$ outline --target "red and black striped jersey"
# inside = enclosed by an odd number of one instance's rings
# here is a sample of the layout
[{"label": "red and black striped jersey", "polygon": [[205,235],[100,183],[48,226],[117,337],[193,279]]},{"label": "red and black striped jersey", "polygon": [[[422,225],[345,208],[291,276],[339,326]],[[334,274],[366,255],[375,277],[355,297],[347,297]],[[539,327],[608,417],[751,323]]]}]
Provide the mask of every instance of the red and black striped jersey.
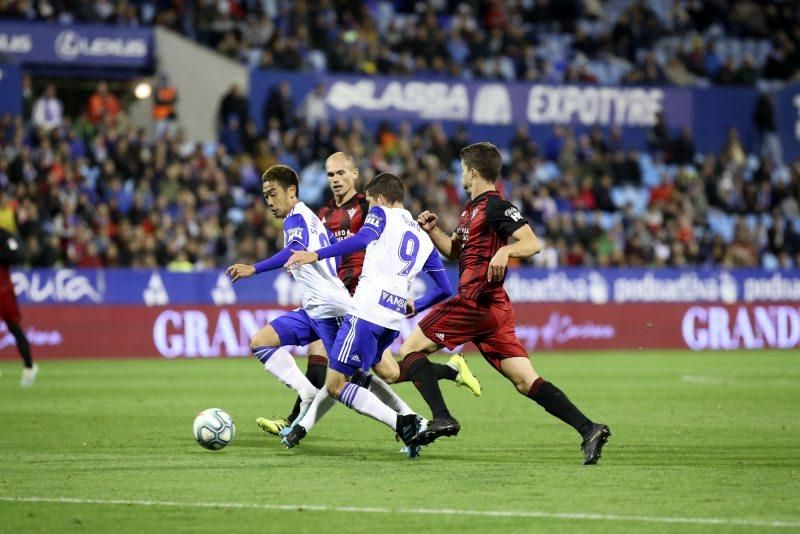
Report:
[{"label": "red and black striped jersey", "polygon": [[[318,216],[325,227],[329,229],[338,241],[350,237],[359,231],[363,224],[369,207],[366,197],[362,194],[357,194],[341,206],[337,206],[333,199],[320,209]],[[339,266],[337,274],[352,295],[355,291],[362,268],[365,251],[359,251],[342,257]]]},{"label": "red and black striped jersey", "polygon": [[487,282],[488,264],[499,249],[507,244],[509,236],[527,223],[517,208],[505,199],[496,191],[488,191],[471,200],[462,212],[456,232],[456,238],[461,242],[461,251],[459,259],[459,293],[472,300],[494,300],[507,298],[503,288],[503,281]]}]

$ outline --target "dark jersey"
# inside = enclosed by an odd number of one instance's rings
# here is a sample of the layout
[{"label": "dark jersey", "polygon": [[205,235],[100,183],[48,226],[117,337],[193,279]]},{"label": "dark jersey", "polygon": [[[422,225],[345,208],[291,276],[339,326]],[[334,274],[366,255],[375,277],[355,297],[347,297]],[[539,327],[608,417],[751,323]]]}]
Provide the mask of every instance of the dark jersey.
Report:
[{"label": "dark jersey", "polygon": [[459,259],[459,294],[473,300],[485,300],[489,301],[507,298],[503,288],[503,281],[487,282],[489,263],[497,251],[508,243],[508,237],[527,223],[515,206],[506,200],[496,191],[489,191],[468,202],[460,218],[455,237],[461,242],[461,251]]},{"label": "dark jersey", "polygon": [[[325,227],[329,229],[337,241],[350,237],[359,231],[363,224],[369,207],[364,194],[357,194],[341,206],[336,206],[335,201],[331,200],[319,210],[318,216]],[[352,295],[355,291],[362,268],[365,251],[358,251],[341,258],[337,274]]]}]

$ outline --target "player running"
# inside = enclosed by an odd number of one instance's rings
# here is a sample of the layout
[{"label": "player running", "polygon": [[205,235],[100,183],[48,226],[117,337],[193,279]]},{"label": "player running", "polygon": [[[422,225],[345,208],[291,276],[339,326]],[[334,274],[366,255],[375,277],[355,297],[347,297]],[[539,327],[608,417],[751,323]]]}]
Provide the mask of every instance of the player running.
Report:
[{"label": "player running", "polygon": [[12,218],[11,221],[0,221],[0,320],[4,321],[8,330],[15,339],[18,352],[22,358],[24,364],[20,386],[29,387],[34,384],[38,371],[38,366],[32,362],[29,342],[20,324],[21,316],[16,297],[13,284],[10,277],[10,266],[22,261],[22,249],[18,240],[11,231],[16,226]]},{"label": "player running", "polygon": [[[291,354],[282,346],[293,345],[303,346],[320,339],[329,351],[338,333],[341,317],[349,312],[352,298],[339,278],[334,260],[324,260],[291,271],[302,292],[302,307],[281,316],[262,328],[251,338],[250,347],[255,357],[263,364],[265,369],[298,393],[301,400],[301,415],[310,405],[318,390],[300,370]],[[314,250],[330,245],[330,236],[316,215],[303,203],[298,200],[299,181],[296,173],[286,165],[274,165],[262,175],[262,191],[267,204],[274,216],[283,220],[284,249],[267,259],[252,265],[236,264],[229,267],[226,272],[233,282],[253,275],[283,267],[293,252],[301,250]]]},{"label": "player running", "polygon": [[[333,198],[320,209],[318,216],[337,241],[349,238],[358,233],[364,222],[369,207],[364,194],[357,193],[356,184],[359,178],[359,170],[352,155],[342,152],[336,152],[326,159],[326,171]],[[462,355],[454,354],[446,364],[432,363],[434,372],[439,380],[450,380],[461,386],[467,387],[478,397],[481,393],[480,384],[471,372]],[[364,259],[364,250],[358,250],[340,257],[338,275],[351,295],[355,292]],[[308,346],[308,364],[306,376],[315,387],[320,388],[324,385],[327,362],[327,354],[320,340]],[[407,380],[388,348],[375,368],[375,373],[389,384],[402,382]],[[300,410],[300,400],[298,396],[292,411],[287,417],[269,418],[258,418],[257,423],[260,428],[270,434],[287,433],[289,424],[296,420]]]},{"label": "player running", "polygon": [[[366,249],[362,273],[353,300],[353,310],[345,319],[335,341],[326,381],[327,392],[321,390],[314,404],[329,395],[356,411],[394,428],[407,445],[412,430],[419,429],[422,419],[403,403],[399,410],[389,406],[370,391],[375,378],[367,373],[398,335],[400,326],[406,315],[422,310],[448,297],[452,291],[441,260],[431,241],[403,205],[404,186],[399,178],[386,172],[375,177],[365,188],[371,208],[361,229],[355,236],[319,250],[295,252],[285,264],[292,269],[325,259]],[[312,406],[304,416],[282,440],[287,447],[296,446],[319,417]],[[409,290],[414,278],[422,269],[434,279],[436,287],[414,304],[409,301]],[[412,458],[418,454],[418,447],[410,447],[409,454]]]},{"label": "player running", "polygon": [[449,237],[438,227],[436,214],[426,211],[419,215],[418,222],[444,257],[459,260],[460,279],[457,295],[432,308],[400,348],[404,357],[401,365],[433,411],[433,420],[411,440],[416,445],[426,445],[438,437],[456,435],[461,427],[448,411],[427,355],[444,347],[451,348],[471,340],[488,362],[513,383],[517,390],[539,404],[548,412],[573,427],[583,437],[584,464],[595,464],[600,457],[602,448],[611,434],[608,426],[591,421],[575,406],[559,388],[537,375],[523,346],[516,335],[514,311],[503,285],[509,257],[524,258],[539,253],[541,245],[528,223],[516,208],[496,191],[495,184],[503,169],[500,151],[490,143],[483,142],[468,146],[460,151],[463,188],[472,196],[462,213],[457,230]]}]

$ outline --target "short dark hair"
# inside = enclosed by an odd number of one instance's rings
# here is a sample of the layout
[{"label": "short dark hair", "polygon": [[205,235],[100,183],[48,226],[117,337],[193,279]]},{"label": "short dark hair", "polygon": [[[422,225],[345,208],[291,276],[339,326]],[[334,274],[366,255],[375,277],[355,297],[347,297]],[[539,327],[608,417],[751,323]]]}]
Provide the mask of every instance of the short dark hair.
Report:
[{"label": "short dark hair", "polygon": [[485,179],[491,182],[495,182],[501,175],[503,163],[501,154],[498,148],[490,142],[480,142],[469,145],[461,149],[459,156],[466,167],[475,170]]},{"label": "short dark hair", "polygon": [[281,186],[284,190],[288,190],[289,186],[294,186],[296,190],[296,195],[299,195],[299,179],[295,171],[289,167],[284,165],[274,165],[265,171],[262,177],[262,183],[268,181],[275,182]]},{"label": "short dark hair", "polygon": [[380,173],[371,180],[366,186],[365,193],[373,197],[377,198],[378,195],[382,195],[390,203],[402,202],[405,194],[405,188],[400,178],[395,175],[388,173]]}]

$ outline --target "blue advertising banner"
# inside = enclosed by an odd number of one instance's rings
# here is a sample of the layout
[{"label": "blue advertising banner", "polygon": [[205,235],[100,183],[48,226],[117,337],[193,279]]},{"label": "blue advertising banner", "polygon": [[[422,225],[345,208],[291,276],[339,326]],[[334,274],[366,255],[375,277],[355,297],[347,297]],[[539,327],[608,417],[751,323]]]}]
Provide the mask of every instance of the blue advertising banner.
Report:
[{"label": "blue advertising banner", "polygon": [[43,64],[65,66],[143,68],[151,65],[153,58],[153,31],[148,28],[130,29],[107,25],[78,24],[67,26],[44,23],[33,23],[0,21],[0,53],[4,53],[19,60],[23,65],[39,65]]},{"label": "blue advertising banner", "polygon": [[[599,304],[650,303],[693,303],[712,302],[728,304],[762,302],[800,302],[800,270],[772,271],[757,269],[740,269],[727,271],[698,269],[569,269],[545,270],[530,268],[519,268],[510,270],[504,286],[514,303],[576,303]],[[270,304],[291,306],[300,304],[300,289],[285,270],[266,273],[231,284],[222,270],[179,273],[160,270],[135,270],[129,269],[95,270],[56,269],[52,270],[17,270],[12,273],[12,279],[21,304],[143,305],[149,306],[190,305]],[[416,279],[411,293],[418,299],[432,282],[423,274]],[[453,287],[457,287],[457,269],[450,267],[448,271]]]},{"label": "blue advertising banner", "polygon": [[[753,123],[753,113],[758,96],[756,89],[740,88],[697,88],[616,86],[552,85],[529,83],[507,83],[452,80],[353,76],[265,71],[252,71],[250,78],[250,114],[263,127],[263,111],[271,93],[281,80],[289,83],[296,107],[318,86],[322,86],[328,117],[360,118],[371,128],[383,121],[394,122],[405,120],[415,124],[440,120],[449,132],[457,124],[466,124],[473,139],[492,139],[501,144],[512,138],[514,125],[527,125],[536,139],[548,139],[554,125],[568,125],[580,132],[596,127],[619,127],[628,148],[645,148],[647,130],[654,124],[657,114],[664,113],[668,127],[675,132],[688,127],[692,131],[698,152],[719,152],[729,127],[737,129],[747,150],[755,150],[757,135]],[[800,94],[800,87],[783,89],[776,97],[776,116],[781,118],[779,125],[787,158],[800,157],[800,146],[794,133],[800,99],[788,95]]]},{"label": "blue advertising banner", "polygon": [[0,115],[7,113],[18,115],[22,113],[22,75],[20,66],[14,64],[0,63]]}]

